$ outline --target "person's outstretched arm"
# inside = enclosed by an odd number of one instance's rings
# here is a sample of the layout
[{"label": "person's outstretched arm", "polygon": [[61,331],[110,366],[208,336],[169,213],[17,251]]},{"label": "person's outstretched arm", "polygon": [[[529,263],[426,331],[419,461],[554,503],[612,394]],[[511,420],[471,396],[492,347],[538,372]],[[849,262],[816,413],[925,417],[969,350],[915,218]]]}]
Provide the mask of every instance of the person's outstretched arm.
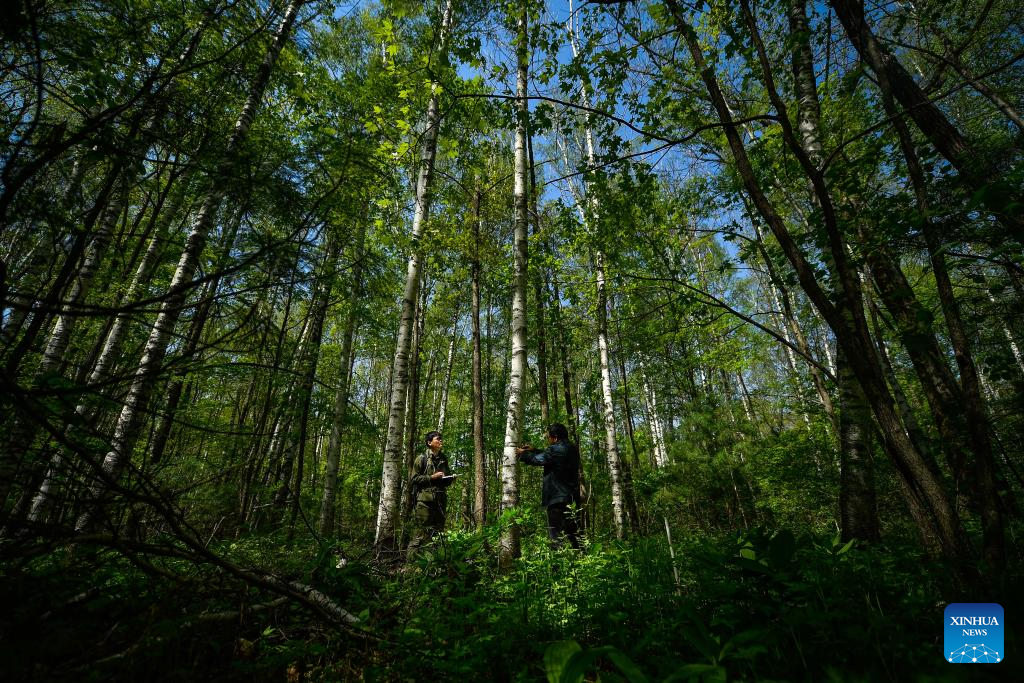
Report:
[{"label": "person's outstretched arm", "polygon": [[542,466],[558,462],[565,454],[563,449],[555,449],[552,445],[543,450],[530,447],[526,447],[522,449],[517,449],[517,456],[522,463],[537,466]]}]

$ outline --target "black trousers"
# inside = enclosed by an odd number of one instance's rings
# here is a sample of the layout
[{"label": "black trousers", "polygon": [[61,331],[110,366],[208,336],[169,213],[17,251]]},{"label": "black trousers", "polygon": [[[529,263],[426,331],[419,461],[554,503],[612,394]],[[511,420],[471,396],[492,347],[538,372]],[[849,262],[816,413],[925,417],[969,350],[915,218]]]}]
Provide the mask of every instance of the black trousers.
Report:
[{"label": "black trousers", "polygon": [[571,510],[569,502],[552,505],[547,508],[547,515],[549,542],[554,549],[562,546],[564,542],[564,537],[567,537],[572,547],[579,550],[580,544],[576,513]]}]

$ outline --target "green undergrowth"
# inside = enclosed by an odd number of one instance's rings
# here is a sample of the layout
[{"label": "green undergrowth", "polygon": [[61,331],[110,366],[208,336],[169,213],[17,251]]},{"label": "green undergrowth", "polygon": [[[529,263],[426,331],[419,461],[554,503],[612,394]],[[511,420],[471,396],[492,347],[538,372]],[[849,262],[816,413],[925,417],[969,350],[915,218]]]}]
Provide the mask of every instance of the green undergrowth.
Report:
[{"label": "green undergrowth", "polygon": [[[6,680],[422,681],[427,680],[588,681],[887,681],[978,680],[1010,674],[1006,666],[970,667],[948,665],[941,659],[943,608],[953,596],[947,572],[906,544],[863,547],[833,538],[757,529],[723,536],[675,538],[673,562],[665,537],[589,541],[584,553],[548,550],[536,523],[526,523],[522,557],[510,571],[500,572],[495,564],[496,527],[482,534],[455,532],[402,568],[382,567],[339,546],[306,551],[266,536],[226,545],[217,551],[248,567],[275,567],[276,574],[314,587],[362,620],[352,633],[343,633],[316,620],[304,608],[274,600],[278,596],[224,577],[224,572],[178,560],[129,561],[115,553],[76,551],[3,567],[0,654]],[[1016,652],[1012,618],[1024,604],[1012,591],[992,588],[968,602],[1000,601],[1008,617],[1006,651]],[[1020,583],[1019,567],[1009,572],[1004,585]]]}]

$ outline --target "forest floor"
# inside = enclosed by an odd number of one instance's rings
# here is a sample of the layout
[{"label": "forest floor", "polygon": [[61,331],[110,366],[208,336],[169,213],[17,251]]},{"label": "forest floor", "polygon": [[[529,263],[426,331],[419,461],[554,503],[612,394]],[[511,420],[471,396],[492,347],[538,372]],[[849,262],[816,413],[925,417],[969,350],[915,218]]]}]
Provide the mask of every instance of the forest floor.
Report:
[{"label": "forest floor", "polygon": [[[218,568],[150,555],[81,548],[0,565],[0,661],[4,680],[275,681],[417,681],[440,680],[571,681],[938,681],[1013,680],[1024,598],[1019,590],[994,587],[953,595],[948,569],[922,558],[911,540],[861,547],[820,535],[757,531],[675,539],[673,561],[664,537],[588,542],[585,553],[548,550],[536,525],[525,528],[523,558],[509,572],[498,572],[494,559],[495,527],[482,533],[450,532],[439,546],[401,567],[386,567],[347,550],[360,546],[357,540],[327,548],[266,534],[212,548],[219,556],[318,588],[332,602],[359,617],[359,624],[345,628],[326,623],[293,602],[228,577]],[[1000,602],[1006,614],[1005,648],[1012,662],[983,667],[954,666],[943,660],[943,609],[948,602]],[[1003,587],[1024,585],[1019,557],[1006,572]]]}]

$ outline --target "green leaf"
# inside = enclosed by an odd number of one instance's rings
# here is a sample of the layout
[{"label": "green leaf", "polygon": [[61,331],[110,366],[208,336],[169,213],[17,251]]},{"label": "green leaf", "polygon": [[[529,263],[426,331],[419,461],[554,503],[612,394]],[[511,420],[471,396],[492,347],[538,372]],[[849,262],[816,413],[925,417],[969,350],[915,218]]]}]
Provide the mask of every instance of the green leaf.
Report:
[{"label": "green leaf", "polygon": [[847,552],[855,543],[857,539],[852,539],[844,545],[836,554],[841,555]]},{"label": "green leaf", "polygon": [[561,674],[560,683],[581,683],[585,674],[602,654],[606,654],[607,650],[614,649],[609,646],[602,646],[578,652],[570,656]]},{"label": "green leaf", "polygon": [[614,648],[607,653],[608,657],[623,674],[630,683],[647,683],[648,679],[634,662],[630,658],[620,651]]},{"label": "green leaf", "polygon": [[[547,677],[549,683],[560,683],[563,679],[563,673],[568,662],[573,655],[582,651],[581,647],[575,640],[553,642],[545,651],[544,660],[544,664]],[[582,675],[576,680],[582,680]]]}]

